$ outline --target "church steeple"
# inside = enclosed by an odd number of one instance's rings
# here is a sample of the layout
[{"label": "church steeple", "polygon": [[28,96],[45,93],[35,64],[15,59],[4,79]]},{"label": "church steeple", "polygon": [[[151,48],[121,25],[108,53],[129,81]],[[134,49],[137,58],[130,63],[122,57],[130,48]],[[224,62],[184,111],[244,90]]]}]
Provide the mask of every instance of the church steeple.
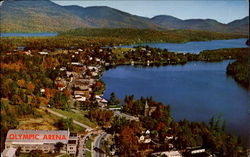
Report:
[{"label": "church steeple", "polygon": [[147,102],[147,99],[145,104],[144,111],[144,116],[148,116],[149,112],[149,106]]}]

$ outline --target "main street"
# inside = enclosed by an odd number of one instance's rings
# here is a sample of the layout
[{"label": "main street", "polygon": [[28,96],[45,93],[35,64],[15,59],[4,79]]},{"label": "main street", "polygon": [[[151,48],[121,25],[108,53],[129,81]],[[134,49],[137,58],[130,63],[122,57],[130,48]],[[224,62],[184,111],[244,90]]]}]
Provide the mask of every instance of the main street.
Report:
[{"label": "main street", "polygon": [[[105,137],[106,135],[107,137],[107,133],[105,132],[100,133],[94,140],[93,145],[94,149],[95,148],[101,149],[102,141]],[[99,150],[95,149],[93,151],[93,157],[104,157],[104,154],[97,151]]]}]

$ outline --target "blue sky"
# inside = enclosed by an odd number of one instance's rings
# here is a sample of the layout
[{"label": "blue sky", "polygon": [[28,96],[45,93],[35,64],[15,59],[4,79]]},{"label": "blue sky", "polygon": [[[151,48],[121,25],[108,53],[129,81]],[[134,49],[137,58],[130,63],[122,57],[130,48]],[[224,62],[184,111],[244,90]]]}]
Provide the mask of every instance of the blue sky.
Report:
[{"label": "blue sky", "polygon": [[150,18],[157,15],[171,15],[181,19],[199,18],[204,19],[211,18],[209,19],[214,19],[218,21],[223,23],[227,23],[232,21],[236,19],[240,19],[243,18],[249,14],[248,10],[248,0],[153,0],[155,1],[147,0],[141,1],[129,0],[112,0],[114,1],[106,0],[102,0],[100,1],[96,0],[88,1],[84,0],[80,1],[66,0],[52,0],[56,3],[62,5],[77,5],[85,7],[92,6],[108,6],[114,8],[136,15],[148,17]]}]

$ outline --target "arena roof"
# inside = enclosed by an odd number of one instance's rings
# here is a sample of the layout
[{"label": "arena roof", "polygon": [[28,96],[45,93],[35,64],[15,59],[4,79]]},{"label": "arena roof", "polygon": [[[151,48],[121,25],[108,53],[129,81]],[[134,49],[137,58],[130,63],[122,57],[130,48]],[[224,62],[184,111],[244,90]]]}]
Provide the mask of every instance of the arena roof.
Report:
[{"label": "arena roof", "polygon": [[54,144],[58,142],[63,142],[61,143],[67,144],[69,137],[69,131],[65,130],[60,130],[56,131],[52,130],[9,130],[6,139],[6,143],[11,143],[16,144],[14,143],[23,144],[43,144],[47,143]]}]

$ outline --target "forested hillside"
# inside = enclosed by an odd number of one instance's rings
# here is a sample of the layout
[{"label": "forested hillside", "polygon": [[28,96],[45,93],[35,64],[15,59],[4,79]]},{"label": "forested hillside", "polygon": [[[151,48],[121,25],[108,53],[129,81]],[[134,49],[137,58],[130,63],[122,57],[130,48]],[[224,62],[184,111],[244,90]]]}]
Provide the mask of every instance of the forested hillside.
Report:
[{"label": "forested hillside", "polygon": [[167,15],[162,15],[151,18],[134,15],[112,8],[104,6],[83,7],[74,5],[72,6],[61,6],[49,0],[36,0],[32,1],[28,0],[5,0],[0,7],[1,16],[0,17],[1,24],[0,28],[1,32],[58,32],[81,27],[88,28],[129,28],[161,30],[186,29],[191,30],[199,30],[217,32],[230,33],[243,34],[247,35],[249,31],[249,16],[242,19],[238,19],[226,24],[221,23],[213,19],[193,19],[183,20]]}]

